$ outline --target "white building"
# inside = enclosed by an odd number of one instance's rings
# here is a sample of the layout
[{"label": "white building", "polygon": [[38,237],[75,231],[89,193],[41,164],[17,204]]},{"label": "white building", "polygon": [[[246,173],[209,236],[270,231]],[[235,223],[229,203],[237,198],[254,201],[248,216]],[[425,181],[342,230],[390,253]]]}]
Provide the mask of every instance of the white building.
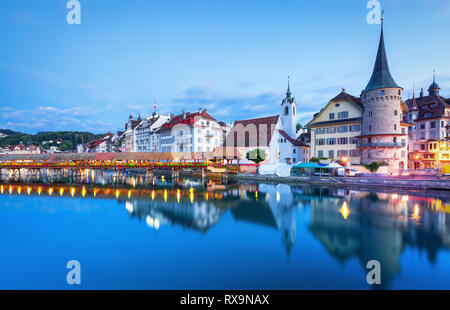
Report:
[{"label": "white building", "polygon": [[143,120],[138,124],[134,130],[135,132],[135,142],[133,146],[133,152],[160,152],[159,136],[158,129],[171,118],[169,117],[171,116],[157,115],[155,111],[152,116],[147,118]]},{"label": "white building", "polygon": [[161,152],[212,152],[216,146],[222,146],[227,132],[229,132],[229,128],[224,122],[219,122],[206,112],[208,111],[200,109],[198,112],[194,113],[184,112],[181,114],[171,118],[168,122],[163,125],[159,131],[161,147]]}]

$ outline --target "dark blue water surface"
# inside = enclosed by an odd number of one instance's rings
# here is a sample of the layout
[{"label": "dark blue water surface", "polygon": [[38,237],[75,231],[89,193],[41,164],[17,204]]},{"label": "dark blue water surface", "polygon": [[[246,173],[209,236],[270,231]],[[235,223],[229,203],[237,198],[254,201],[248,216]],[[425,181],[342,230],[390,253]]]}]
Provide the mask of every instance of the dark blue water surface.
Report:
[{"label": "dark blue water surface", "polygon": [[[450,198],[446,192],[374,192],[322,187],[235,183],[224,184],[184,179],[176,182],[158,177],[128,177],[120,180],[110,175],[100,175],[95,182],[88,177],[81,180],[67,180],[63,183],[2,181],[0,199],[0,289],[370,289],[374,288],[397,289],[450,289]],[[370,286],[366,280],[366,263],[377,259],[381,265],[381,286]],[[68,285],[66,281],[66,262],[77,259],[81,265],[81,285]]]}]

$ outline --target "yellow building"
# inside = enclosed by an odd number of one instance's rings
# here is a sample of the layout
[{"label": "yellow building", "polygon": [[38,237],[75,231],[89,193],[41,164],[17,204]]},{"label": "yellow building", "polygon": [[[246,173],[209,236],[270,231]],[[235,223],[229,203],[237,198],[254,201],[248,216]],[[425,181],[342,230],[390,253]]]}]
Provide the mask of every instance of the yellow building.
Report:
[{"label": "yellow building", "polygon": [[357,148],[358,138],[361,134],[361,130],[363,109],[359,98],[349,95],[344,89],[341,93],[330,101],[307,125],[311,132],[311,157],[316,157],[327,158],[336,160],[349,159],[351,163],[357,165],[361,164],[361,151]]}]

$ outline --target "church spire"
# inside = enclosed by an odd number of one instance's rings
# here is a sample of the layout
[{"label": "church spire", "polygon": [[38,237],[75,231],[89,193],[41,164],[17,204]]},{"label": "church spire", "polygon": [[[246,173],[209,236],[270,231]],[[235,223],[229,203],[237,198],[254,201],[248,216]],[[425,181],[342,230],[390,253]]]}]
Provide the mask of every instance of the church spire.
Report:
[{"label": "church spire", "polygon": [[290,84],[290,76],[288,76],[288,86],[286,95],[288,99],[289,98],[291,97]]},{"label": "church spire", "polygon": [[379,45],[375,64],[372,76],[367,86],[364,91],[364,93],[373,90],[384,88],[400,88],[393,79],[389,69],[389,67],[385,48],[384,37],[384,16],[381,19],[381,32]]}]

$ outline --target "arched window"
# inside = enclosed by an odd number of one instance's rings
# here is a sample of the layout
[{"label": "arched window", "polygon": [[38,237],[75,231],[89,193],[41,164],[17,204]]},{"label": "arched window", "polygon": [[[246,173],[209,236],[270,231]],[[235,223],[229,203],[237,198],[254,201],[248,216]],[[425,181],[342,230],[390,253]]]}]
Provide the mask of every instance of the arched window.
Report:
[{"label": "arched window", "polygon": [[286,105],[285,109],[285,113],[283,114],[288,115],[289,113],[289,109]]},{"label": "arched window", "polygon": [[296,109],[294,105],[293,107],[293,113],[294,117],[296,113]]}]

